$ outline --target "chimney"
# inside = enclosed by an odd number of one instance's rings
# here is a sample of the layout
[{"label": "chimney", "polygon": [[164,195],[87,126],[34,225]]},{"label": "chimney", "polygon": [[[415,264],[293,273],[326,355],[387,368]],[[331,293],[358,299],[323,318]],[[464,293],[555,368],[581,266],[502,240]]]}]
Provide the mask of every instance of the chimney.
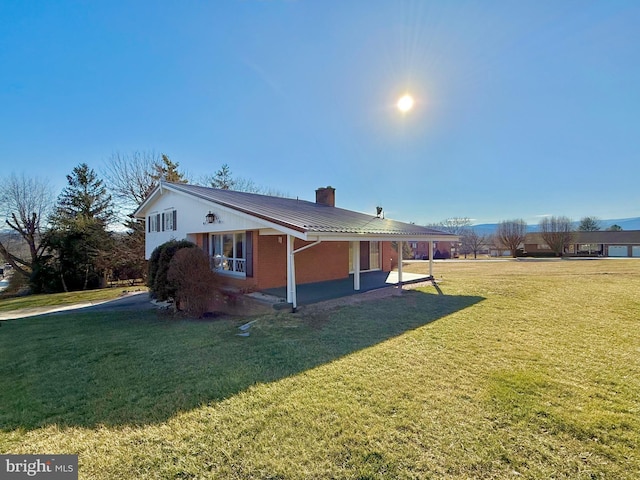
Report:
[{"label": "chimney", "polygon": [[335,188],[329,186],[327,187],[321,187],[316,190],[316,203],[325,205],[335,207]]}]

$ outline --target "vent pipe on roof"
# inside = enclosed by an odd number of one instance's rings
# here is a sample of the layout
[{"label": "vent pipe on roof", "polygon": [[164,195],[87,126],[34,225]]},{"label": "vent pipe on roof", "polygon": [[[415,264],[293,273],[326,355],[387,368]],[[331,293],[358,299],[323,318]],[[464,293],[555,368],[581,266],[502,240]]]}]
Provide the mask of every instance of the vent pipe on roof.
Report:
[{"label": "vent pipe on roof", "polygon": [[335,207],[335,188],[329,186],[327,187],[321,187],[316,190],[316,203],[325,205]]}]

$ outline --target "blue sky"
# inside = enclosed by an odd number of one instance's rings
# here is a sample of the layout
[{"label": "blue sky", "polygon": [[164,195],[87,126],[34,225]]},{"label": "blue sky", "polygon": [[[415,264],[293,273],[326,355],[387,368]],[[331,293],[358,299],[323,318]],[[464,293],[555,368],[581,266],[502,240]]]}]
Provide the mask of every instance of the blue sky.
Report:
[{"label": "blue sky", "polygon": [[[640,1],[333,1],[43,1],[3,0],[0,4],[0,160],[3,172],[47,176],[59,190],[65,185],[65,176],[82,161],[99,171],[113,152],[154,151],[167,154],[194,178],[213,173],[226,162],[234,174],[293,196],[313,200],[316,187],[335,186],[338,207],[373,212],[381,204],[389,218],[425,224],[456,216],[482,223],[521,217],[536,224],[541,215],[596,216],[603,218],[640,217]],[[398,97],[408,91],[416,98],[415,110],[403,115],[394,106]]]}]

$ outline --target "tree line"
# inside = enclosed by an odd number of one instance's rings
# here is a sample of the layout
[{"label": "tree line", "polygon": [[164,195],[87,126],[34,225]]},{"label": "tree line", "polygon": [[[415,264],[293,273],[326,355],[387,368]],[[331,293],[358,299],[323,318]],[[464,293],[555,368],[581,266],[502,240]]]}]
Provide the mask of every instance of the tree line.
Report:
[{"label": "tree line", "polygon": [[56,197],[48,179],[12,174],[3,180],[0,198],[0,213],[4,218],[4,228],[0,228],[0,255],[4,261],[12,266],[16,275],[27,284],[32,293],[83,290],[101,287],[109,280],[125,280],[144,279],[147,274],[147,264],[144,258],[144,221],[132,218],[131,214],[161,180],[198,184],[219,188],[280,195],[281,193],[260,188],[252,181],[233,176],[227,163],[214,173],[193,182],[167,155],[150,152],[136,152],[129,154],[113,154],[99,173],[84,163],[77,166],[66,176],[67,184]]},{"label": "tree line", "polygon": [[[460,236],[460,242],[459,253],[466,256],[472,254],[476,259],[479,252],[491,247],[508,249],[511,253],[512,257],[516,258],[520,245],[524,242],[527,231],[527,223],[522,219],[512,219],[499,222],[495,234],[482,234],[473,228],[470,219],[466,217],[454,217],[430,226]],[[601,222],[597,217],[591,216],[583,217],[577,226],[573,220],[565,216],[549,216],[542,219],[538,225],[538,231],[542,238],[556,256],[562,256],[573,240],[575,231],[601,231]],[[610,231],[619,231],[623,229],[619,226],[614,224],[606,229]]]}]

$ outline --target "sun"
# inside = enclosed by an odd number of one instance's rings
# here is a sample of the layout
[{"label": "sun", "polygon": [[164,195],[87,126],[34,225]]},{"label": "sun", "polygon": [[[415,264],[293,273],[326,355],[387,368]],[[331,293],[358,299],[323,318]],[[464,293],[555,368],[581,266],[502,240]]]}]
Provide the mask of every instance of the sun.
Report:
[{"label": "sun", "polygon": [[409,112],[413,107],[415,102],[412,96],[408,94],[406,94],[399,98],[399,99],[396,104],[396,106],[400,112],[405,113]]}]

